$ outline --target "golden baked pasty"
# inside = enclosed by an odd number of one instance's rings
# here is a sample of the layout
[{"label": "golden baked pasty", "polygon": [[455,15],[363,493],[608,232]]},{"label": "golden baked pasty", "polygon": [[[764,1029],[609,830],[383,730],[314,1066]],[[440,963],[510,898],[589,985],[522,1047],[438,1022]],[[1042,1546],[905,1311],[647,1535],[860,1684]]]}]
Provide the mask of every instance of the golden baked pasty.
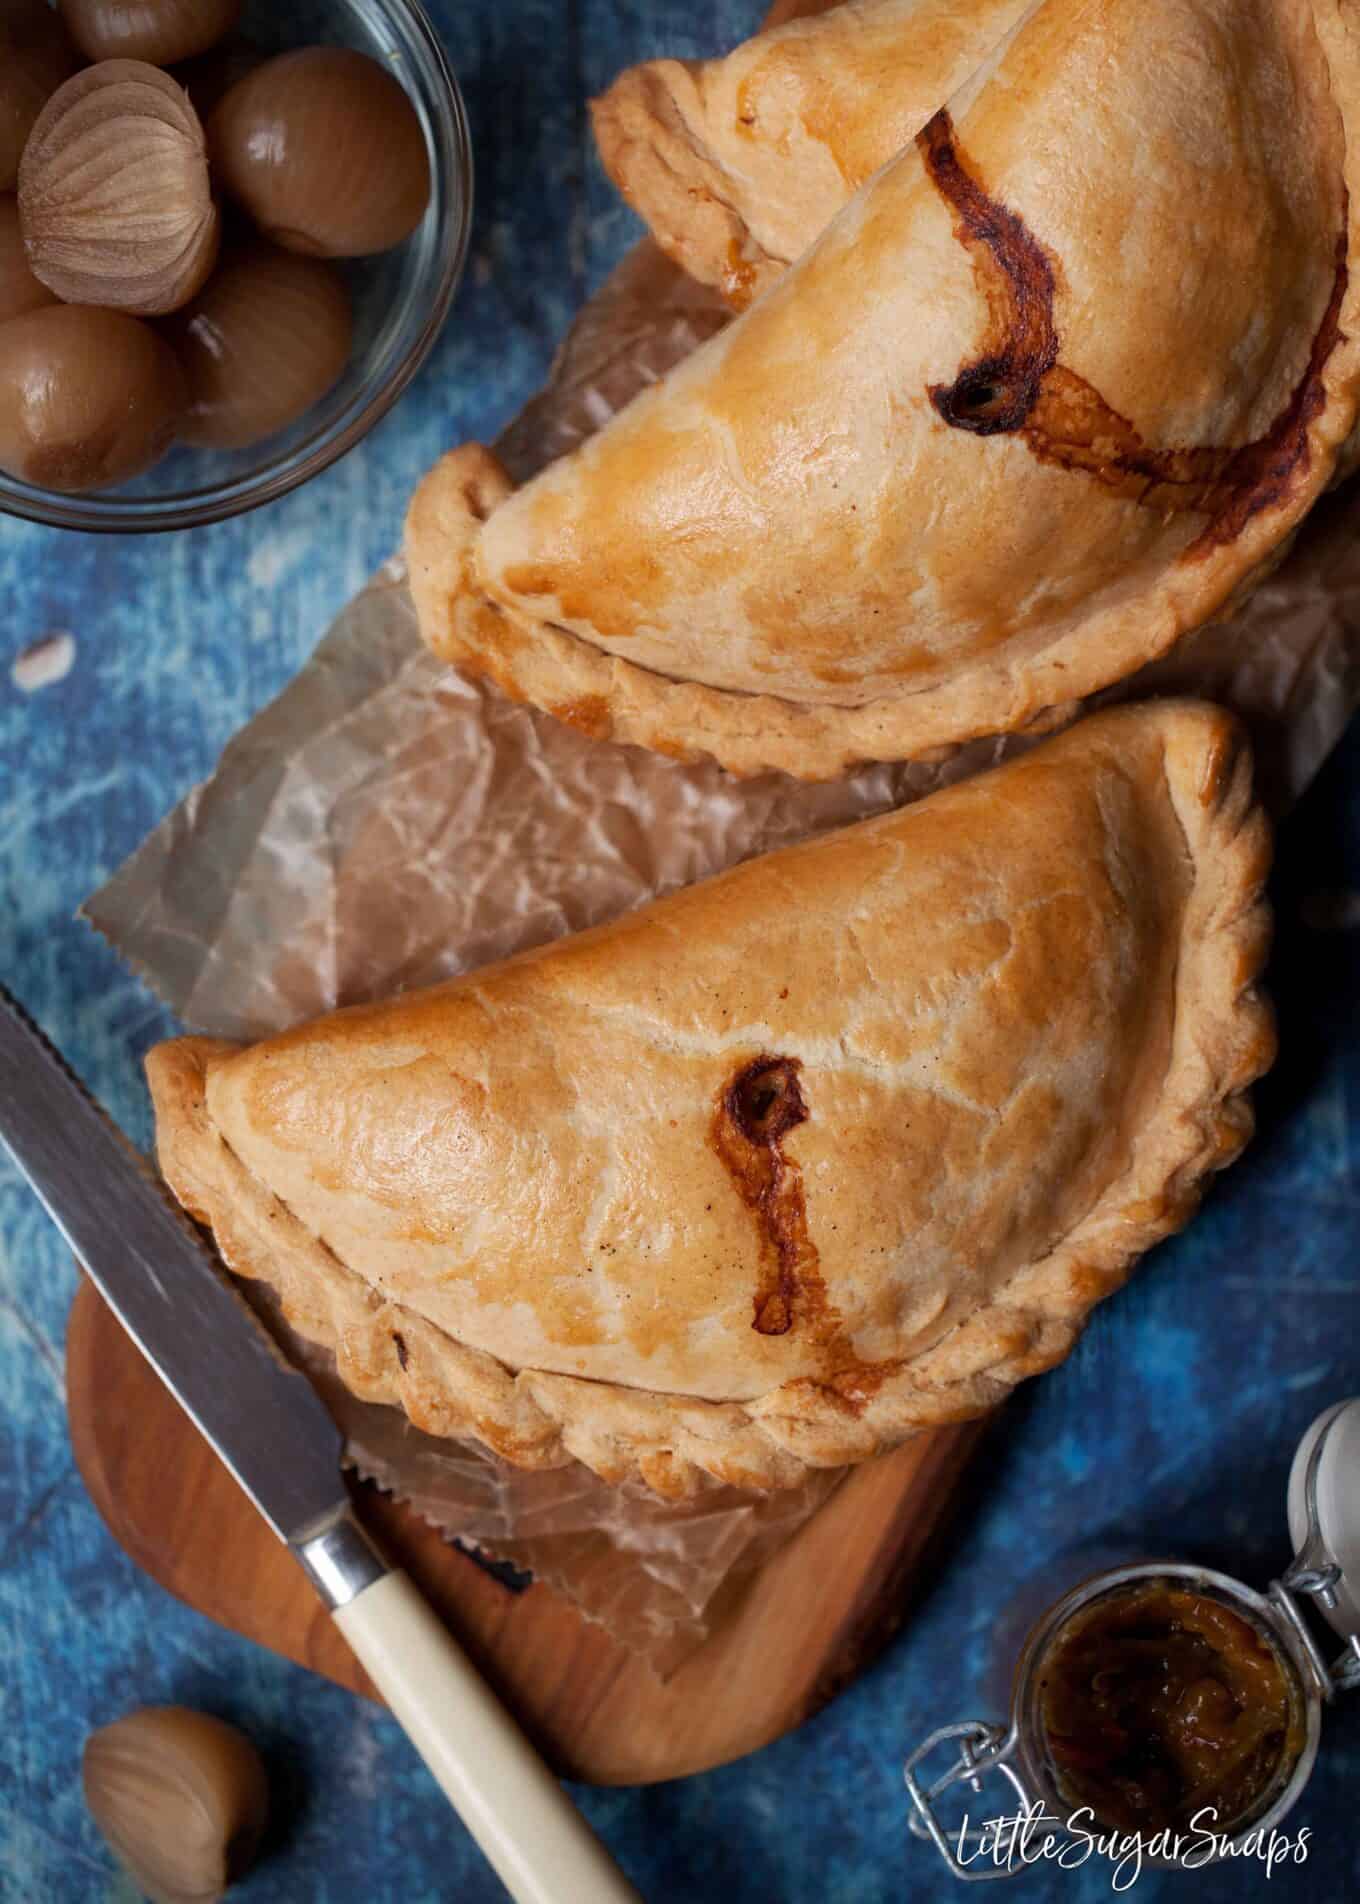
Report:
[{"label": "golden baked pasty", "polygon": [[761,31],[726,57],[701,61],[658,59],[627,69],[591,107],[596,140],[606,170],[665,251],[693,277],[717,287],[740,309],[766,288],[808,247],[863,182],[907,145],[1033,5],[1036,0],[845,0],[827,11]]},{"label": "golden baked pasty", "polygon": [[148,1058],[162,1171],[183,1204],[212,1227],[228,1264],[275,1286],[295,1327],[334,1351],[343,1380],[362,1398],[398,1404],[429,1433],[477,1436],[515,1464],[545,1467],[576,1457],[610,1480],[638,1474],[662,1493],[692,1492],[706,1476],[765,1489],[797,1481],[808,1467],[858,1461],[922,1428],[979,1413],[1068,1350],[1090,1306],[1194,1209],[1204,1175],[1235,1157],[1252,1125],[1243,1090],[1271,1059],[1271,1017],[1255,986],[1269,926],[1261,889],[1269,848],[1237,728],[1205,704],[1168,702],[1098,715],[1003,767],[890,814],[751,862],[605,926],[388,1004],[344,1010],[248,1049],[191,1037],[160,1046]]},{"label": "golden baked pasty", "polygon": [[1034,723],[1136,671],[1262,576],[1331,475],[1353,426],[1360,375],[1360,281],[1351,270],[1360,184],[1360,11],[1332,0],[1046,0],[907,148],[859,192],[774,288],[581,445],[517,491],[487,451],[467,447],[438,465],[414,499],[406,542],[423,635],[438,653],[592,733],[688,757],[707,753],[738,773],[772,767],[820,779],[862,760],[908,758]]}]

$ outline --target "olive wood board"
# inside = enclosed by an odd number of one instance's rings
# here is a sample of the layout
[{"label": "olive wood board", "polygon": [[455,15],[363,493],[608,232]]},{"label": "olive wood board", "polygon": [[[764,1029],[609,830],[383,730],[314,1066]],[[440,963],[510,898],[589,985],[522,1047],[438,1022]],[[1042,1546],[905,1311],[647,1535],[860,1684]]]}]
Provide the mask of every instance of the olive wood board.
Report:
[{"label": "olive wood board", "polygon": [[[967,1423],[931,1431],[852,1472],[804,1527],[732,1599],[709,1639],[666,1680],[540,1582],[515,1592],[410,1511],[366,1484],[358,1489],[360,1513],[410,1575],[559,1771],[598,1784],[640,1784],[684,1775],[733,1760],[781,1736],[820,1709],[874,1658],[904,1618],[984,1424]],[[292,1557],[272,1534],[89,1283],[83,1277],[69,1320],[67,1358],[70,1427],[76,1460],[94,1504],[121,1547],[162,1587],[217,1622],[361,1694],[378,1697]]]}]

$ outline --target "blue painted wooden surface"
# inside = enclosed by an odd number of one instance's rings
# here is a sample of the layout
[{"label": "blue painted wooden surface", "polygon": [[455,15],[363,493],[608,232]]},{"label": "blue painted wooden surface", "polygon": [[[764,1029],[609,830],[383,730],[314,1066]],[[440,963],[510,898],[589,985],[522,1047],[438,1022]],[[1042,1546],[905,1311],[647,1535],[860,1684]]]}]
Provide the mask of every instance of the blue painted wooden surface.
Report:
[{"label": "blue painted wooden surface", "polygon": [[[977,1463],[951,1552],[902,1639],[862,1682],[804,1730],[743,1764],[663,1789],[582,1794],[582,1803],[653,1903],[846,1904],[951,1896],[953,1885],[907,1837],[899,1759],[932,1723],[985,1710],[1006,1608],[1026,1580],[1046,1569],[1075,1576],[1090,1542],[1200,1554],[1258,1581],[1285,1563],[1283,1484],[1294,1439],[1320,1405],[1360,1387],[1356,1300],[1360,1285],[1360,732],[1353,731],[1281,841],[1276,983],[1286,1055],[1261,1097],[1263,1135],[1189,1235],[1155,1254],[1129,1289],[1103,1309],[1068,1364],[1017,1397]],[[571,312],[635,233],[588,152],[582,102],[627,61],[658,51],[706,52],[738,38],[756,21],[755,0],[716,0],[701,13],[675,0],[447,0],[435,9],[467,94],[478,162],[478,210],[468,279],[438,353],[393,416],[341,466],[268,512],[181,538],[100,542],[0,522],[0,970],[138,1141],[150,1135],[137,1057],[168,1026],[163,1014],[72,913],[182,792],[207,772],[232,731],[293,674],[333,614],[395,543],[408,491],[444,446],[495,430],[537,384]],[[0,1164],[0,1897],[25,1903],[126,1898],[78,1795],[79,1748],[88,1729],[143,1701],[184,1700],[238,1719],[263,1744],[276,1774],[281,1823],[270,1858],[240,1893],[244,1904],[275,1900],[491,1900],[500,1893],[392,1723],[369,1706],[221,1632],[150,1585],[112,1544],[84,1495],[65,1440],[62,1342],[74,1271],[8,1163]],[[1360,1719],[1344,1710],[1329,1718],[1320,1768],[1294,1821],[1312,1829],[1310,1863],[1264,1879],[1259,1867],[1139,1881],[1140,1897],[1340,1899],[1360,1894]],[[54,629],[76,636],[76,661],[66,680],[26,695],[11,682],[8,664],[26,644]],[[1019,1895],[1087,1900],[1109,1894],[1109,1871],[1021,1877]]]}]

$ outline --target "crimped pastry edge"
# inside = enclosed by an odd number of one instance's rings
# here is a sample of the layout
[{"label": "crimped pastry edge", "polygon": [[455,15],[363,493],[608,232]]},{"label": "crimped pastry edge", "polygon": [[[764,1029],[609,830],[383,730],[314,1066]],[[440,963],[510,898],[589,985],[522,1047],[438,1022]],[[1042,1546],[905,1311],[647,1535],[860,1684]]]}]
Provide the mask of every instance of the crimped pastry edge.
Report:
[{"label": "crimped pastry edge", "polygon": [[1262,892],[1270,856],[1269,827],[1252,794],[1250,750],[1233,718],[1202,703],[1172,702],[1093,717],[1092,725],[1155,717],[1164,723],[1167,785],[1196,872],[1182,918],[1171,1056],[1155,1114],[1137,1135],[1132,1162],[1056,1249],[1015,1273],[990,1301],[859,1401],[820,1381],[795,1379],[750,1402],[715,1402],[532,1370],[515,1371],[372,1290],[254,1179],[212,1126],[204,1104],[207,1066],[239,1047],[191,1037],[157,1046],[147,1057],[162,1172],[186,1209],[214,1230],[223,1258],[236,1273],[272,1284],[293,1327],[333,1352],[345,1384],[361,1399],[402,1407],[415,1425],[436,1436],[473,1436],[518,1467],[554,1467],[576,1458],[611,1483],[636,1475],[663,1496],[686,1498],[711,1481],[764,1490],[798,1483],[810,1469],[863,1460],[923,1430],[987,1413],[1019,1381],[1053,1365],[1068,1352],[1092,1306],[1124,1281],[1139,1256],[1194,1214],[1206,1176],[1234,1160],[1252,1132],[1252,1114],[1244,1093],[1275,1055],[1273,1016],[1256,984],[1269,942],[1269,911]]},{"label": "crimped pastry edge", "polygon": [[702,63],[660,58],[626,69],[590,107],[595,140],[604,168],[626,202],[642,217],[660,248],[695,280],[718,288],[734,308],[743,308],[782,276],[790,260],[770,254],[753,234],[742,211],[731,201],[729,173],[715,159],[702,133],[703,108],[696,77]]}]

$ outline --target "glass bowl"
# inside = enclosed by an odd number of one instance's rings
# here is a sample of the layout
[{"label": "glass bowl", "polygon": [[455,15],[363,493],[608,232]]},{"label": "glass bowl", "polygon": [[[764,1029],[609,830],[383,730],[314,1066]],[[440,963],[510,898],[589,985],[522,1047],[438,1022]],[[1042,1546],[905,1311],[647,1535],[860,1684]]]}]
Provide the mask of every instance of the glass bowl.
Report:
[{"label": "glass bowl", "polygon": [[388,412],[426,358],[447,316],[465,262],[472,205],[472,161],[462,97],[435,30],[416,0],[323,0],[280,8],[274,0],[248,0],[237,31],[267,53],[323,42],[354,47],[381,61],[403,83],[417,110],[430,151],[431,199],[422,223],[406,242],[389,253],[340,265],[354,300],[355,344],[349,364],[337,385],[291,427],[246,450],[228,451],[175,447],[155,468],[121,486],[70,497],[32,486],[0,472],[0,511],[52,526],[85,531],[130,532],[181,529],[222,520],[280,497],[340,459]]}]

